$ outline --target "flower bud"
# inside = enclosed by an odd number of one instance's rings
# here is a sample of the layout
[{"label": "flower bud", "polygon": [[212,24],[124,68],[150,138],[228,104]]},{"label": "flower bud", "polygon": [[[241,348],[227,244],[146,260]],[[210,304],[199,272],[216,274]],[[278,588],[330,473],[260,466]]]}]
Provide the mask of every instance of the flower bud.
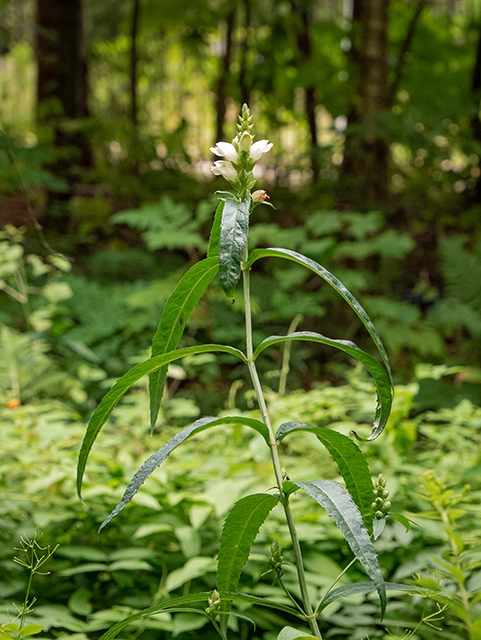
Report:
[{"label": "flower bud", "polygon": [[208,598],[208,605],[209,605],[206,609],[207,614],[212,614],[218,611],[220,607],[221,601],[220,595],[216,588],[214,589],[212,593],[211,597]]},{"label": "flower bud", "polygon": [[279,541],[277,537],[275,537],[271,545],[271,557],[269,558],[269,562],[273,569],[280,568],[283,562],[282,549]]},{"label": "flower bud", "polygon": [[269,200],[269,197],[265,190],[256,190],[256,191],[252,193],[252,199],[254,203],[260,203],[266,201],[264,200]]},{"label": "flower bud", "polygon": [[239,150],[249,152],[251,148],[253,139],[251,134],[246,131],[244,131],[241,136],[239,142]]}]

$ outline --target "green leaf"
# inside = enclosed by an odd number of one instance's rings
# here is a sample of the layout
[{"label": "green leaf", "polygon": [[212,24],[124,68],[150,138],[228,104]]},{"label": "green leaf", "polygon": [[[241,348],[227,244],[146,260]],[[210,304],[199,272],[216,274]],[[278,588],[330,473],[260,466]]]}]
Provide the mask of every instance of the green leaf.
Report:
[{"label": "green leaf", "polygon": [[198,556],[190,559],[181,567],[169,573],[165,582],[165,588],[168,592],[177,589],[186,583],[197,578],[203,577],[209,572],[215,572],[215,560],[211,557]]},{"label": "green leaf", "polygon": [[252,199],[249,196],[240,203],[232,199],[227,199],[224,205],[220,230],[219,267],[220,278],[223,290],[230,300],[234,300],[234,291],[241,274],[241,263],[243,256],[248,234],[249,216]]},{"label": "green leaf", "polygon": [[384,615],[386,604],[386,592],[384,579],[380,569],[376,552],[362,519],[361,513],[348,492],[338,483],[327,480],[321,480],[303,483],[294,482],[303,489],[327,511],[343,534],[351,549],[361,563],[376,587],[381,601],[381,620]]},{"label": "green leaf", "polygon": [[[218,272],[219,262],[217,257],[212,257],[201,261],[193,266],[183,277],[167,301],[162,314],[158,328],[153,339],[152,352],[153,357],[175,350],[182,335],[189,319],[203,292]],[[160,407],[165,383],[169,366],[165,365],[149,376],[150,407],[151,421],[151,428],[154,428]]]},{"label": "green leaf", "polygon": [[218,257],[219,255],[221,228],[222,213],[223,213],[225,202],[223,199],[219,204],[216,210],[213,224],[209,240],[209,243],[207,255],[208,258],[214,257]]},{"label": "green leaf", "polygon": [[346,484],[346,487],[361,513],[368,530],[372,528],[373,510],[371,505],[374,500],[374,495],[371,477],[367,463],[362,453],[358,447],[349,437],[327,428],[321,427],[311,427],[305,424],[297,422],[289,422],[281,425],[277,431],[276,438],[279,442],[289,434],[296,431],[305,431],[315,434],[322,444],[326,447],[338,466],[341,474]]},{"label": "green leaf", "polygon": [[[338,599],[361,593],[367,593],[375,591],[377,588],[373,582],[369,581],[370,582],[360,582],[346,585],[330,591],[321,602],[321,603],[317,610],[320,612],[324,609],[331,603]],[[421,591],[415,587],[396,583],[386,582],[384,583],[386,591],[406,591],[414,593]]]},{"label": "green leaf", "polygon": [[374,517],[372,531],[374,540],[377,540],[380,536],[384,530],[386,522],[386,517],[384,517],[380,519]]},{"label": "green leaf", "polygon": [[99,531],[115,517],[131,500],[145,481],[152,473],[156,469],[163,463],[173,450],[189,438],[209,428],[221,425],[234,424],[241,424],[250,427],[263,436],[267,443],[269,442],[269,433],[267,428],[261,421],[251,418],[240,416],[228,416],[220,418],[202,418],[184,428],[153,454],[148,459],[135,474],[128,486],[120,502],[99,527]]},{"label": "green leaf", "polygon": [[[279,503],[279,499],[269,494],[253,494],[240,499],[233,507],[226,519],[221,535],[217,574],[217,588],[221,591],[227,591],[232,592],[236,591],[242,570],[248,559],[251,548],[261,526],[274,506]],[[221,603],[221,612],[227,612],[228,608],[225,603]]]},{"label": "green leaf", "polygon": [[[164,602],[131,615],[118,622],[105,633],[101,636],[100,640],[111,640],[116,637],[125,627],[134,622],[148,616],[154,615],[178,606],[195,602],[207,602],[213,592],[204,592],[196,594],[187,595]],[[220,592],[221,600],[246,602],[252,604],[280,610],[284,612],[299,618],[304,617],[295,608],[284,605],[275,603],[273,601],[241,593],[236,593]]]},{"label": "green leaf", "polygon": [[372,432],[368,439],[371,440],[377,437],[383,430],[388,419],[391,409],[393,396],[390,378],[386,370],[378,361],[355,345],[353,342],[328,338],[320,334],[312,332],[297,332],[284,336],[272,336],[266,339],[259,344],[254,353],[254,358],[257,358],[260,353],[269,346],[283,342],[294,340],[305,340],[322,343],[339,349],[347,353],[365,365],[373,377],[376,385],[378,402],[376,409]]},{"label": "green leaf", "polygon": [[146,361],[135,366],[123,376],[117,382],[104,397],[93,414],[84,437],[79,455],[77,469],[77,491],[80,498],[82,481],[88,456],[98,434],[117,404],[129,388],[142,377],[156,371],[164,365],[188,355],[206,352],[225,352],[236,356],[246,363],[246,357],[241,351],[232,347],[221,345],[197,345],[199,346],[188,347],[150,358]]},{"label": "green leaf", "polygon": [[58,571],[59,575],[64,576],[71,576],[80,574],[84,573],[93,572],[108,571],[109,569],[108,565],[103,563],[87,563],[79,565]]},{"label": "green leaf", "polygon": [[411,527],[411,523],[409,519],[401,514],[395,513],[389,513],[387,518],[392,518],[400,523],[405,527],[406,531],[406,532],[410,530]]},{"label": "green leaf", "polygon": [[[257,249],[252,252],[246,267],[250,268],[253,263],[257,260],[264,257],[278,257],[288,259],[303,265],[308,268],[322,278],[336,290],[351,307],[355,312],[370,334],[380,354],[389,376],[392,384],[392,376],[386,352],[381,339],[367,313],[346,287],[332,274],[318,263],[294,251],[281,248],[269,248],[267,249]],[[370,439],[374,439],[371,434]]]},{"label": "green leaf", "polygon": [[288,626],[283,628],[277,637],[277,640],[295,640],[301,637],[307,640],[314,640],[317,638],[306,632]]},{"label": "green leaf", "polygon": [[19,631],[19,635],[20,637],[31,636],[39,633],[44,630],[44,627],[40,625],[34,624],[28,624],[20,629]]}]

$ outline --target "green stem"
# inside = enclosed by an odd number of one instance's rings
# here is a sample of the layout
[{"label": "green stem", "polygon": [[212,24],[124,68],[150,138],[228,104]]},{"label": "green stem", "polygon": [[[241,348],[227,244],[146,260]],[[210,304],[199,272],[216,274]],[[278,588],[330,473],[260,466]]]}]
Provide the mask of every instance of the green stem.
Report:
[{"label": "green stem", "polygon": [[[461,573],[463,570],[459,558],[459,553],[458,548],[454,539],[450,532],[452,531],[452,527],[447,510],[443,508],[438,504],[435,503],[436,508],[441,515],[449,540],[456,567]],[[472,627],[471,606],[468,593],[464,585],[460,580],[456,579],[460,591],[462,602],[466,615],[466,623],[469,639],[471,640],[473,636],[472,631]]]},{"label": "green stem", "polygon": [[356,562],[357,558],[355,557],[342,571],[334,581],[329,587],[321,599],[317,608],[316,609],[316,614],[323,603],[329,593],[334,587],[342,577],[355,562]]},{"label": "green stem", "polygon": [[[292,345],[292,340],[285,343],[283,355],[282,365],[280,374],[279,383],[278,396],[283,397],[285,393],[286,389],[287,378],[290,368],[289,366],[291,349]],[[295,331],[299,323],[303,320],[303,316],[301,314],[297,314],[291,323],[288,330],[288,336]]]},{"label": "green stem", "polygon": [[19,628],[22,629],[25,623],[25,620],[29,606],[28,604],[32,583],[34,572],[34,550],[32,547],[32,554],[31,561],[30,574],[25,597],[24,603],[22,609],[22,611]]},{"label": "green stem", "polygon": [[243,273],[243,279],[246,335],[246,348],[247,362],[250,375],[253,384],[262,418],[269,432],[270,438],[270,448],[272,461],[277,484],[281,496],[294,551],[299,584],[304,607],[313,635],[322,640],[322,637],[309,597],[303,564],[303,560],[298,537],[288,499],[284,494],[282,489],[283,483],[283,478],[279,456],[278,446],[268,413],[266,404],[257,370],[253,358],[252,327],[252,318],[250,300],[250,277],[249,270],[244,266],[248,261],[248,249],[246,244],[242,269]]}]

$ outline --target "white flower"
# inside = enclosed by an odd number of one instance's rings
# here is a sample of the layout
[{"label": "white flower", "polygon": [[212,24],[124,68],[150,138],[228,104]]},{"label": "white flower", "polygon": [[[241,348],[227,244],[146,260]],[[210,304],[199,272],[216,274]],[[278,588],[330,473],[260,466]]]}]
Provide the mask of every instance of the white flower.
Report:
[{"label": "white flower", "polygon": [[215,175],[218,176],[222,175],[224,178],[230,182],[234,182],[237,177],[237,172],[230,161],[226,160],[227,161],[218,161],[214,162],[214,167],[210,167],[210,171]]},{"label": "white flower", "polygon": [[268,152],[272,148],[273,144],[268,142],[268,140],[261,140],[254,143],[251,147],[250,152],[250,158],[256,162],[260,159],[263,154]]},{"label": "white flower", "polygon": [[237,163],[238,159],[238,155],[236,149],[232,144],[225,142],[218,142],[215,147],[210,148],[211,152],[220,157],[225,157],[229,162]]}]

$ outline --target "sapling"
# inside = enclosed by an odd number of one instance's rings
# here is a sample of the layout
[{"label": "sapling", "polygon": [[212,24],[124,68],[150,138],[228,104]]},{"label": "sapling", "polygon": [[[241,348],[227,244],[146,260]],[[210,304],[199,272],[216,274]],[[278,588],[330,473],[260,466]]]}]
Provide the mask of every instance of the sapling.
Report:
[{"label": "sapling", "polygon": [[[336,277],[319,264],[297,252],[281,248],[248,250],[249,219],[254,208],[263,203],[269,204],[266,192],[261,190],[252,191],[256,182],[252,172],[255,164],[273,145],[267,140],[254,141],[252,117],[244,104],[236,137],[229,143],[220,141],[210,150],[219,157],[211,172],[228,180],[232,191],[221,192],[209,241],[207,256],[185,274],[166,303],[152,346],[152,356],[126,373],[104,397],[89,423],[79,455],[77,482],[79,497],[88,456],[96,438],[115,406],[130,387],[143,376],[149,375],[151,429],[156,426],[169,364],[188,355],[209,352],[223,352],[238,358],[248,369],[259,407],[259,418],[235,415],[200,419],[183,429],[150,457],[135,474],[119,503],[102,524],[100,530],[125,507],[152,472],[163,463],[174,449],[197,434],[216,426],[243,425],[259,433],[270,451],[276,489],[241,497],[228,515],[221,534],[217,573],[217,589],[212,593],[191,594],[167,601],[125,618],[103,635],[103,640],[113,638],[132,621],[161,612],[192,611],[207,616],[223,640],[228,635],[228,616],[240,614],[231,609],[232,602],[240,601],[277,609],[298,618],[301,626],[310,628],[311,637],[322,638],[318,620],[323,610],[336,599],[354,594],[378,591],[381,619],[386,607],[386,590],[408,589],[402,585],[385,583],[372,540],[382,529],[381,523],[387,510],[382,493],[375,495],[367,463],[359,448],[351,438],[328,428],[287,421],[274,432],[255,363],[265,350],[272,346],[299,340],[319,343],[339,349],[362,363],[374,378],[378,401],[370,441],[381,435],[391,410],[393,387],[389,364],[381,339],[364,309]],[[253,344],[250,287],[250,269],[255,262],[267,258],[289,260],[303,266],[331,285],[355,312],[370,335],[378,352],[381,362],[349,341],[333,339],[314,332],[291,332],[283,336],[269,336],[257,345]],[[310,601],[301,548],[290,504],[293,493],[302,490],[327,511],[341,531],[354,555],[367,573],[369,580],[338,587],[335,580],[318,603]],[[282,581],[283,561],[282,550],[276,538],[272,544],[269,574],[285,591],[292,605],[237,592],[238,583],[252,545],[261,526],[276,504],[283,508],[292,544],[300,596],[299,600],[286,589]],[[177,348],[185,327],[201,295],[218,273],[225,296],[234,302],[236,290],[242,280],[246,344],[244,352],[232,346],[211,344]],[[294,432],[304,432],[318,439],[327,449],[337,464],[345,485],[324,478],[302,483],[287,477],[280,460],[279,444]],[[278,634],[280,639],[310,635],[287,627]],[[206,603],[200,608],[194,607],[198,603]]]}]

